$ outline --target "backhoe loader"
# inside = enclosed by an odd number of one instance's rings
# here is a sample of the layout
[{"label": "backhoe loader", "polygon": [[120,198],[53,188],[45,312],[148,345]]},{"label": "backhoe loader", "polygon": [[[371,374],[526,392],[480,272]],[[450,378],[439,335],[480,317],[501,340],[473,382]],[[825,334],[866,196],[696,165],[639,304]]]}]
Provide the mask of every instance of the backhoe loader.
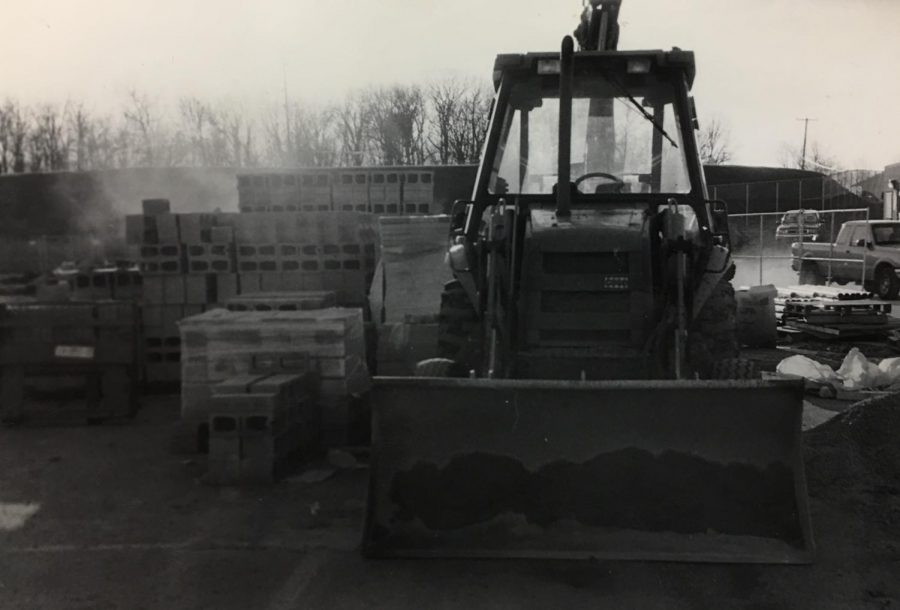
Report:
[{"label": "backhoe loader", "polygon": [[800,446],[803,383],[754,379],[751,365],[738,357],[727,210],[723,202],[709,200],[695,135],[699,123],[690,90],[695,76],[694,56],[688,51],[617,51],[619,0],[589,0],[574,40],[565,36],[559,52],[499,55],[494,66],[495,99],[472,199],[453,205],[448,257],[455,279],[446,285],[440,306],[440,358],[420,362],[415,378],[376,377],[373,396],[371,475],[362,550],[369,557],[541,557],[772,563],[804,563],[812,560],[813,548]]}]

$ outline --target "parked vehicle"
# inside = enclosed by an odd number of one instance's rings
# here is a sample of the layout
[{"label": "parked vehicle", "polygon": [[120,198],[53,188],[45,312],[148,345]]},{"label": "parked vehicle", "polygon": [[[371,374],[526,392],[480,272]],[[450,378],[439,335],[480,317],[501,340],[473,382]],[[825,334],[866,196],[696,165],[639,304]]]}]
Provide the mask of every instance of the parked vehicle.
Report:
[{"label": "parked vehicle", "polygon": [[792,268],[799,273],[800,284],[822,284],[829,278],[842,285],[852,281],[862,281],[865,288],[876,293],[883,299],[895,299],[900,290],[900,221],[870,220],[866,221],[850,221],[843,224],[834,243],[806,243],[796,242],[792,244]]},{"label": "parked vehicle", "polygon": [[799,210],[787,211],[782,217],[780,223],[776,229],[776,238],[800,238],[804,241],[815,241],[818,237],[824,223],[821,217],[817,211],[809,209]]}]

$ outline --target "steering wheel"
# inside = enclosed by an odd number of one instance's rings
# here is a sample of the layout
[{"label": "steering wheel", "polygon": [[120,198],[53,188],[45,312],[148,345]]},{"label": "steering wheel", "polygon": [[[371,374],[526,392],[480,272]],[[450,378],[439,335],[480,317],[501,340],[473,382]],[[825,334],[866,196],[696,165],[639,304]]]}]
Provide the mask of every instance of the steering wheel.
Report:
[{"label": "steering wheel", "polygon": [[616,192],[621,193],[622,189],[625,185],[625,182],[618,177],[612,174],[601,172],[591,172],[581,176],[575,180],[574,185],[575,189],[580,191],[579,186],[582,183],[586,180],[592,178],[605,178],[610,180],[617,188]]}]

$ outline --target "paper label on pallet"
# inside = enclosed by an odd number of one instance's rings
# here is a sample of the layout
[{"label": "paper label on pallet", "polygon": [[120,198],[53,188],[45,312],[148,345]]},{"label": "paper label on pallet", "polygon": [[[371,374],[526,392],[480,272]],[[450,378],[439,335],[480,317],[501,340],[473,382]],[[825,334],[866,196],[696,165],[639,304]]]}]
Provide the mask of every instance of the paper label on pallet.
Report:
[{"label": "paper label on pallet", "polygon": [[58,358],[62,358],[86,360],[92,360],[94,357],[95,350],[94,346],[62,345],[57,345],[54,350],[54,356]]}]

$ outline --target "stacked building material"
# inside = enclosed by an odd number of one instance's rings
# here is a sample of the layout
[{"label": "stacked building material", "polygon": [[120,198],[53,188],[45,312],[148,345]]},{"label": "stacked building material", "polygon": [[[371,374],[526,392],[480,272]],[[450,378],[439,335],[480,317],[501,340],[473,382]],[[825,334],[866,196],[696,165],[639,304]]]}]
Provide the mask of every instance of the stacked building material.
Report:
[{"label": "stacked building material", "polygon": [[82,301],[114,300],[142,300],[142,275],[138,269],[130,268],[96,268],[91,270],[79,271],[67,277],[66,281],[69,287],[69,293],[71,300]]},{"label": "stacked building material", "polygon": [[[258,371],[260,354],[265,354],[268,361],[279,356],[294,359],[301,353],[310,359],[310,368],[320,376],[319,404],[322,408],[323,431],[330,442],[341,443],[349,425],[354,397],[364,393],[369,389],[370,380],[367,368],[362,310],[357,308],[330,308],[310,311],[274,311],[270,312],[214,310],[182,320],[180,324],[182,349],[182,438],[202,438],[208,421],[212,386],[235,376]],[[282,371],[292,369],[281,366]]]},{"label": "stacked building material", "polygon": [[381,264],[370,294],[373,314],[383,325],[379,328],[378,355],[378,373],[382,375],[411,375],[418,361],[437,356],[438,328],[437,320],[444,284],[452,279],[452,274],[445,261],[449,227],[449,217],[444,215],[425,216],[380,217],[379,224],[381,243]]},{"label": "stacked building material", "polygon": [[443,202],[435,193],[435,178],[441,168],[414,167],[394,168],[355,167],[351,168],[328,168],[244,175],[238,176],[239,207],[242,212],[339,211],[369,212],[379,215],[416,214],[433,214],[442,212],[445,205],[458,196],[463,196],[472,188],[464,182],[461,193],[454,192]]},{"label": "stacked building material", "polygon": [[180,338],[176,323],[180,319],[225,306],[233,297],[263,292],[330,291],[336,294],[335,304],[365,308],[368,286],[375,268],[377,235],[370,215],[356,212],[323,212],[172,214],[164,200],[147,200],[143,215],[126,217],[127,239],[138,250],[143,278],[143,317],[146,377],[149,382],[177,382],[180,378]]},{"label": "stacked building material", "polygon": [[230,311],[297,311],[329,308],[337,306],[336,293],[332,291],[297,291],[295,292],[265,292],[234,297],[227,301],[226,308]]},{"label": "stacked building material", "polygon": [[452,274],[445,260],[448,242],[449,215],[427,216],[380,217],[379,222],[384,291],[383,304],[384,309],[383,318],[386,322],[400,323],[410,319],[427,319],[437,316],[444,284],[452,279]]},{"label": "stacked building material", "polygon": [[134,302],[99,301],[90,303],[9,303],[0,305],[0,419],[14,423],[23,419],[23,392],[28,377],[62,376],[84,378],[87,403],[86,416],[89,422],[109,417],[132,414],[136,404],[135,386],[137,379],[137,338],[139,334],[137,307]]},{"label": "stacked building material", "polygon": [[887,336],[889,331],[900,326],[900,322],[890,316],[892,305],[879,300],[868,299],[858,293],[848,293],[843,295],[820,297],[780,297],[775,300],[775,310],[782,327],[782,332],[791,333],[803,333],[820,339],[842,339],[872,336]]},{"label": "stacked building material", "polygon": [[208,478],[211,482],[223,484],[242,483],[265,483],[271,481],[277,464],[287,456],[316,447],[321,426],[320,411],[316,399],[318,376],[310,370],[299,374],[239,375],[212,386],[212,396],[210,401]]}]

